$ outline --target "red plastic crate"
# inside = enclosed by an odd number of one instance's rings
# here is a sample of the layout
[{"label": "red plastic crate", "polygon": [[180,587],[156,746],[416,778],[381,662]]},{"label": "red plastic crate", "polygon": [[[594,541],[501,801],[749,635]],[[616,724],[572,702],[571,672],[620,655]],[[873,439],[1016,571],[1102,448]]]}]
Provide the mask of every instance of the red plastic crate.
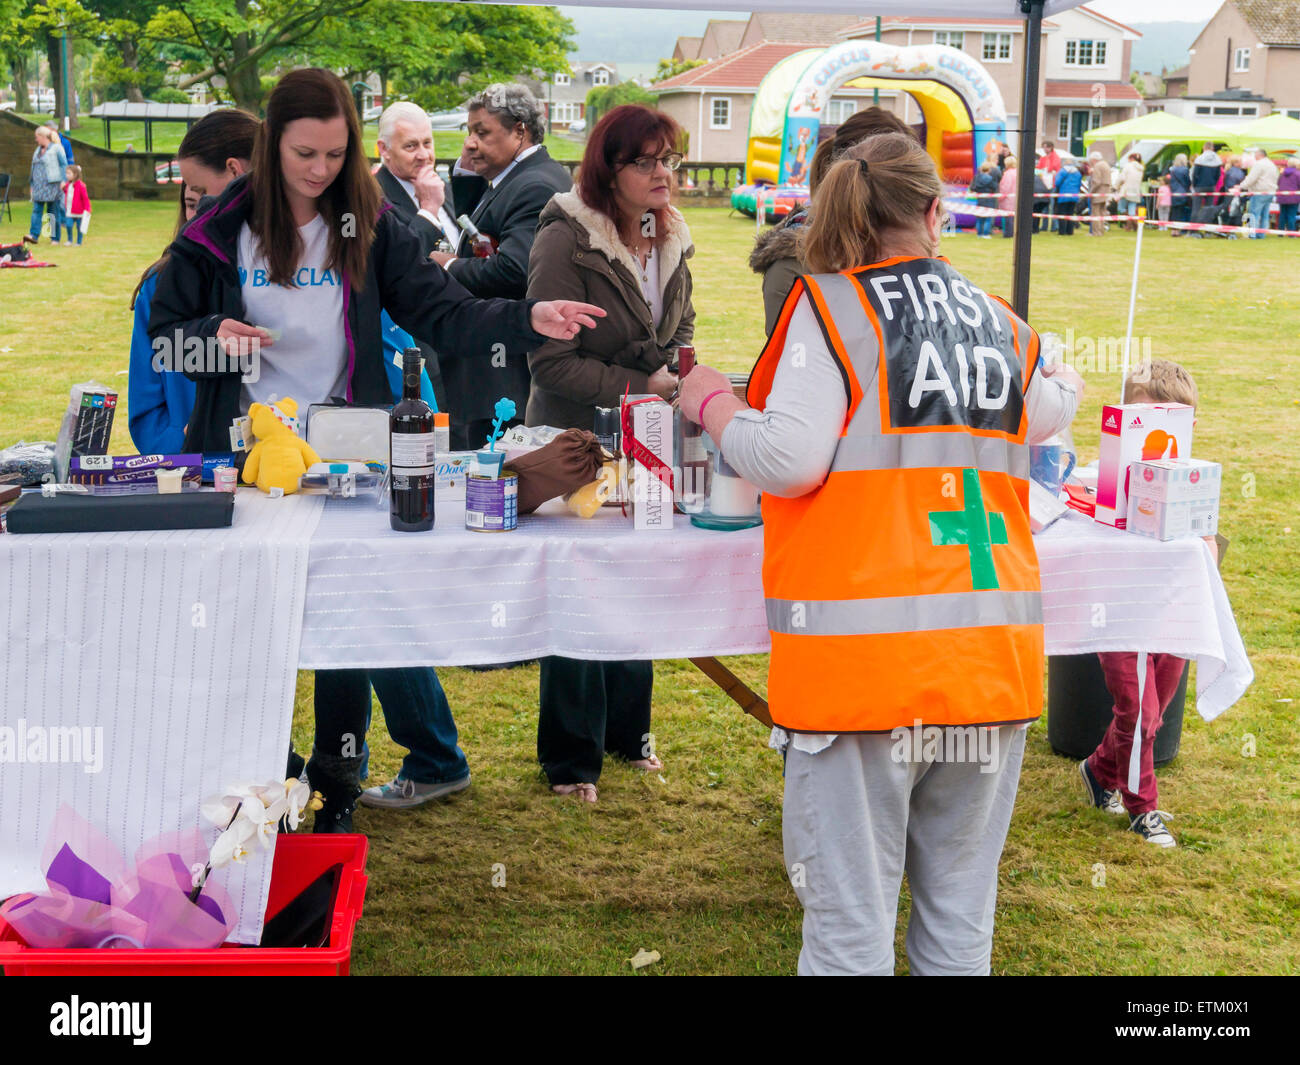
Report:
[{"label": "red plastic crate", "polygon": [[229,944],[206,950],[134,949],[35,949],[27,947],[5,921],[0,918],[0,967],[7,976],[244,975],[285,976],[348,975],[354,928],[362,912],[367,879],[365,868],[368,849],[367,837],[357,834],[287,834],[277,838],[266,913],[267,920],[278,914],[296,895],[333,866],[342,864],[327,948],[258,948]]}]

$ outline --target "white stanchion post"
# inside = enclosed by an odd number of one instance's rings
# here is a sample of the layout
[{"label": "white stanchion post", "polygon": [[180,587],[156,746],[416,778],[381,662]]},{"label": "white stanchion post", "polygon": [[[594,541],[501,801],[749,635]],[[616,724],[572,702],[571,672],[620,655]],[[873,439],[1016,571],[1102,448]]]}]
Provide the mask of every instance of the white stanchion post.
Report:
[{"label": "white stanchion post", "polygon": [[1124,346],[1120,401],[1122,403],[1130,365],[1130,350],[1132,342],[1140,263],[1142,239],[1146,226],[1146,218],[1139,218],[1137,232],[1128,317]]}]

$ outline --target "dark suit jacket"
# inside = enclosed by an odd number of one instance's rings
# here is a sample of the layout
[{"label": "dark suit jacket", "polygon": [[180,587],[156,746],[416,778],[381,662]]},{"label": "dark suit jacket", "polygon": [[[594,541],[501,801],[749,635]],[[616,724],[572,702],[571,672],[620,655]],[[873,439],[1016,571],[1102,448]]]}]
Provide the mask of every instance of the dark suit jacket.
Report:
[{"label": "dark suit jacket", "polygon": [[[410,196],[386,166],[381,166],[376,174],[384,199],[393,206],[393,211],[419,243],[421,259],[425,259],[444,235],[442,229],[418,213],[418,208]],[[440,411],[449,411],[449,399],[438,356],[431,347],[417,340],[425,359],[425,367]],[[454,217],[455,213],[451,198],[451,191],[448,187],[446,199],[447,212]]]},{"label": "dark suit jacket", "polygon": [[[555,193],[570,191],[573,182],[567,169],[552,159],[543,146],[516,165],[499,185],[492,189],[484,179],[476,177],[454,177],[451,183],[458,213],[468,214],[479,230],[498,241],[497,254],[487,259],[459,258],[448,265],[451,276],[476,296],[520,299],[526,296],[529,258],[540,213]],[[502,397],[512,398],[522,413],[527,403],[531,381],[526,360],[511,356],[498,360],[496,365],[469,364],[468,360],[447,361],[442,368],[450,412],[454,421],[465,422],[491,418],[496,401]],[[470,255],[464,241],[458,255]]]}]

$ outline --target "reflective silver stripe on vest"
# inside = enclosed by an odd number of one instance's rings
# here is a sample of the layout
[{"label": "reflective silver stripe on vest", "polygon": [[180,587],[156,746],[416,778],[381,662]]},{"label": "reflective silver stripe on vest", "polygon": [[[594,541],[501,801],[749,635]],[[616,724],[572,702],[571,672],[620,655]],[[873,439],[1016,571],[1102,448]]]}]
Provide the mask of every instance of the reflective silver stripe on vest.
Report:
[{"label": "reflective silver stripe on vest", "polygon": [[849,435],[839,440],[831,468],[832,472],[895,469],[946,468],[977,468],[984,472],[1005,473],[1025,480],[1029,475],[1029,456],[1026,448],[996,437],[987,437],[955,432],[936,432],[919,434]]},{"label": "reflective silver stripe on vest", "polygon": [[772,633],[825,636],[876,635],[974,627],[1042,624],[1041,596],[1040,592],[988,590],[959,593],[849,600],[765,600],[768,625]]}]

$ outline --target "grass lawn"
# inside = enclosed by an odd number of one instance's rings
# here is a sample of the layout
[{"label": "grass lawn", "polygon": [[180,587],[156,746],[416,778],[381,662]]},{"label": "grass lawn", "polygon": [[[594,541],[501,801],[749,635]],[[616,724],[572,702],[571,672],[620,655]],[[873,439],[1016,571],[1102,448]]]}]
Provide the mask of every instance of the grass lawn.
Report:
[{"label": "grass lawn", "polygon": [[[130,143],[137,152],[145,152],[145,128],[143,122],[113,121],[112,149],[121,153]],[[186,126],[182,123],[156,123],[153,129],[153,150],[158,153],[175,151],[184,137]],[[96,147],[105,147],[104,124],[101,119],[82,115],[80,127],[72,131],[71,138],[76,142],[83,142]],[[545,143],[551,155],[558,159],[581,159],[585,142],[561,136],[548,136]],[[465,137],[464,132],[437,130],[434,134],[436,156],[440,159],[458,157]],[[363,139],[369,152],[373,152],[379,124],[372,122],[363,125]],[[31,121],[46,125],[54,116],[29,113],[21,116]]]},{"label": "grass lawn", "polygon": [[[1147,233],[1136,327],[1155,355],[1179,359],[1194,373],[1202,395],[1195,453],[1224,463],[1223,531],[1233,540],[1223,572],[1258,679],[1239,704],[1208,725],[1189,707],[1180,756],[1160,773],[1161,807],[1173,812],[1179,849],[1160,852],[1081,803],[1074,764],[1050,753],[1044,721],[1032,728],[1015,814],[1003,859],[993,966],[998,973],[1295,973],[1300,970],[1299,761],[1296,709],[1300,694],[1300,456],[1300,353],[1292,339],[1300,332],[1299,245],[1290,241],[1179,240]],[[354,954],[354,973],[623,972],[639,947],[661,951],[656,973],[793,973],[800,939],[800,911],[781,869],[781,766],[762,733],[686,662],[656,665],[655,734],[667,771],[654,778],[608,764],[595,808],[549,798],[535,762],[537,667],[491,673],[441,672],[474,773],[474,787],[446,803],[398,813],[359,810],[357,826],[371,837],[370,890]],[[125,390],[132,287],[167,239],[175,212],[170,204],[104,202],[83,248],[41,248],[59,269],[0,271],[0,443],[53,438],[70,384],[94,377]],[[1079,340],[1116,337],[1124,332],[1134,236],[1114,231],[1103,239],[1036,237],[1031,321]],[[700,359],[727,370],[748,369],[764,338],[758,279],[744,266],[755,225],[723,210],[692,209],[688,214],[697,249],[693,262]],[[954,264],[991,292],[1010,294],[1011,242],[962,236],[944,247]],[[1117,395],[1118,371],[1093,368],[1074,436],[1084,461],[1096,455],[1100,403]],[[401,759],[376,716],[371,780],[388,780]],[[299,751],[311,743],[311,674],[300,674],[294,729]],[[761,691],[766,659],[754,656],[730,664]],[[125,410],[119,408],[115,452],[130,452]],[[15,240],[27,218],[22,204],[0,234]],[[1256,756],[1242,755],[1245,735],[1255,737]],[[505,886],[492,885],[497,865],[504,866]]]}]

